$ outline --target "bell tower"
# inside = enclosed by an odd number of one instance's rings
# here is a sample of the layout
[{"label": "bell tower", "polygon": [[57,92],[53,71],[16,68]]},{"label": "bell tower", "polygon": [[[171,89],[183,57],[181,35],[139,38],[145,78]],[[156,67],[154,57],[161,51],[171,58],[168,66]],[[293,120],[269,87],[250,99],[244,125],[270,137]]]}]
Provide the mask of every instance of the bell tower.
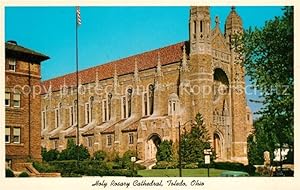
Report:
[{"label": "bell tower", "polygon": [[192,6],[190,10],[189,30],[190,34],[189,37],[191,49],[191,55],[194,54],[209,54],[211,53],[211,49],[210,20],[210,11],[208,6]]},{"label": "bell tower", "polygon": [[189,69],[187,76],[189,83],[189,108],[187,113],[186,111],[186,117],[190,120],[194,120],[197,113],[201,113],[203,117],[205,123],[208,130],[210,130],[212,126],[212,113],[213,113],[211,104],[212,102],[212,93],[211,89],[213,85],[212,70],[212,56],[211,31],[210,24],[211,26],[210,13],[210,8],[207,6],[192,6],[190,9],[189,30],[190,34],[189,40],[190,44],[189,51],[190,49],[189,60]]}]

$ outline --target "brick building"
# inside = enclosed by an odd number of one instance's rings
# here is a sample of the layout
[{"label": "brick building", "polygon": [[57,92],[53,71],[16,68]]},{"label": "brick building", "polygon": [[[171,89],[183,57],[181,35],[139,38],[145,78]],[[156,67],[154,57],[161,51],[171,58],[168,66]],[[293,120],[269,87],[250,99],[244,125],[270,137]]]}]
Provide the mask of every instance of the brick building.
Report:
[{"label": "brick building", "polygon": [[40,63],[50,58],[42,54],[18,45],[15,41],[8,41],[5,45],[5,137],[6,163],[14,170],[22,170],[24,163],[30,160],[41,160],[41,139],[40,130],[41,132],[40,123],[40,106],[41,102],[40,98],[40,94],[33,92],[34,87],[40,86],[40,81],[41,77],[40,72]]},{"label": "brick building", "polygon": [[[157,147],[162,140],[171,140],[178,143],[179,122],[183,124],[193,119],[198,112],[202,114],[210,135],[212,146],[217,154],[217,160],[235,161],[247,163],[247,137],[252,127],[252,117],[250,109],[246,104],[244,70],[231,47],[231,38],[235,33],[243,32],[241,19],[233,7],[226,20],[225,29],[225,35],[221,32],[218,18],[215,19],[216,24],[215,28],[211,28],[210,12],[209,7],[191,7],[189,23],[189,40],[94,67],[79,72],[80,93],[78,103],[76,98],[76,73],[72,73],[43,82],[44,90],[42,97],[41,113],[42,117],[42,145],[48,149],[56,149],[61,150],[66,148],[67,139],[71,138],[76,139],[77,114],[76,109],[77,103],[79,107],[80,143],[85,145],[91,153],[101,150],[123,154],[127,150],[135,150],[139,159],[146,161],[155,159]],[[189,128],[188,122],[185,127]]]}]

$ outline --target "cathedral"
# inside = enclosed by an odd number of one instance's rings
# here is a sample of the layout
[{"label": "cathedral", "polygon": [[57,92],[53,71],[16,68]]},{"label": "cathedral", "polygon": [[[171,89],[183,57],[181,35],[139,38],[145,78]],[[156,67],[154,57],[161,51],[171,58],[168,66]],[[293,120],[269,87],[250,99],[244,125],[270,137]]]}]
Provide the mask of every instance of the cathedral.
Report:
[{"label": "cathedral", "polygon": [[[62,150],[66,148],[68,139],[77,139],[77,123],[79,127],[79,143],[85,145],[91,154],[99,150],[103,150],[109,153],[115,152],[121,155],[128,150],[136,151],[138,159],[144,161],[155,160],[157,148],[163,140],[171,140],[178,143],[180,129],[182,133],[190,128],[197,113],[201,113],[209,133],[211,145],[216,154],[216,161],[233,161],[247,164],[247,137],[250,133],[252,128],[252,116],[251,111],[247,104],[245,93],[245,71],[232,45],[233,35],[243,32],[242,20],[233,6],[226,20],[224,34],[220,30],[220,23],[218,17],[211,21],[210,7],[194,6],[190,9],[189,26],[189,39],[185,41],[118,60],[80,71],[78,75],[79,84],[77,100],[77,73],[72,73],[42,82],[41,109],[41,138],[42,146],[51,149]],[[214,28],[210,27],[212,21],[216,23]],[[80,109],[77,114],[77,104]]]}]

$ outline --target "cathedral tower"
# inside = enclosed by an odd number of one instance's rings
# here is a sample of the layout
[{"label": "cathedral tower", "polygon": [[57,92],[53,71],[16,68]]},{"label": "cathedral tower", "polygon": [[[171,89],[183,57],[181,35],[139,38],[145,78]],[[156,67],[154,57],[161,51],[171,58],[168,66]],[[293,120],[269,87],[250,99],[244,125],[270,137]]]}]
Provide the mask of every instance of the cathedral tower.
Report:
[{"label": "cathedral tower", "polygon": [[241,63],[242,61],[235,51],[235,47],[232,46],[232,42],[241,34],[243,33],[242,21],[240,17],[233,6],[229,15],[226,20],[225,29],[225,36],[226,40],[230,47],[231,59],[231,93],[232,127],[232,148],[233,150],[231,160],[246,163],[247,161],[247,137],[250,131],[246,115],[247,115],[247,107],[245,91],[245,73],[244,68]]},{"label": "cathedral tower", "polygon": [[206,123],[207,129],[210,129],[212,125],[212,93],[211,89],[213,84],[212,73],[212,61],[211,30],[210,9],[206,6],[196,7],[192,6],[190,10],[189,30],[190,32],[190,52],[189,56],[190,60],[189,67],[189,78],[190,84],[189,88],[190,96],[190,112],[186,114],[189,116],[186,120],[194,120],[197,113],[201,113]]}]

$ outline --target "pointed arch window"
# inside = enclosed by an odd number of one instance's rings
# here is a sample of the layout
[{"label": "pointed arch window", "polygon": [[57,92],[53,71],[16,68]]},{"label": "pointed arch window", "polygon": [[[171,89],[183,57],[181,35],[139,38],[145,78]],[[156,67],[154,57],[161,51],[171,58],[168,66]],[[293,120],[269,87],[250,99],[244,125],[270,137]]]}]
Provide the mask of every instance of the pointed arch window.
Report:
[{"label": "pointed arch window", "polygon": [[200,31],[202,34],[203,30],[203,21],[201,19],[200,24]]},{"label": "pointed arch window", "polygon": [[92,95],[89,100],[90,108],[90,112],[89,119],[90,123],[93,119],[93,108],[94,98]]},{"label": "pointed arch window", "polygon": [[62,103],[59,103],[56,109],[55,110],[55,128],[58,128],[59,127],[61,123],[60,118],[61,120],[61,113]]},{"label": "pointed arch window", "polygon": [[168,108],[168,114],[171,115],[176,115],[179,111],[179,105],[180,105],[178,96],[174,93],[173,93],[169,96],[168,103],[169,101]]},{"label": "pointed arch window", "polygon": [[42,119],[42,122],[41,120],[42,125],[42,129],[45,129],[47,124],[46,121],[47,117],[46,116],[47,107],[46,106],[42,112],[42,117],[41,115]]},{"label": "pointed arch window", "polygon": [[143,94],[143,115],[146,116],[148,115],[148,94],[149,93],[145,92]]},{"label": "pointed arch window", "polygon": [[92,120],[92,105],[94,98],[92,95],[89,99],[89,100],[85,105],[85,123],[87,124],[91,122]]},{"label": "pointed arch window", "polygon": [[150,86],[149,84],[148,94],[149,92],[148,98],[149,96],[149,114],[152,115],[154,110],[154,85],[152,84]]},{"label": "pointed arch window", "polygon": [[121,104],[122,108],[121,107],[122,111],[122,117],[123,119],[126,118],[127,114],[126,116],[127,112],[127,108],[126,104],[127,100],[126,102],[126,96],[123,96],[121,102],[122,100]]},{"label": "pointed arch window", "polygon": [[128,112],[128,117],[132,116],[131,115],[132,107],[132,88],[129,88],[127,91],[127,98]]},{"label": "pointed arch window", "polygon": [[74,104],[73,113],[73,124],[77,124],[77,107],[78,103],[77,100],[74,100]]},{"label": "pointed arch window", "polygon": [[108,120],[112,119],[111,118],[111,113],[112,107],[111,109],[112,99],[112,95],[110,92],[108,95]]},{"label": "pointed arch window", "polygon": [[104,122],[106,122],[108,119],[108,113],[107,104],[107,100],[106,99],[102,101],[102,111],[103,115],[102,113],[103,121]]}]

